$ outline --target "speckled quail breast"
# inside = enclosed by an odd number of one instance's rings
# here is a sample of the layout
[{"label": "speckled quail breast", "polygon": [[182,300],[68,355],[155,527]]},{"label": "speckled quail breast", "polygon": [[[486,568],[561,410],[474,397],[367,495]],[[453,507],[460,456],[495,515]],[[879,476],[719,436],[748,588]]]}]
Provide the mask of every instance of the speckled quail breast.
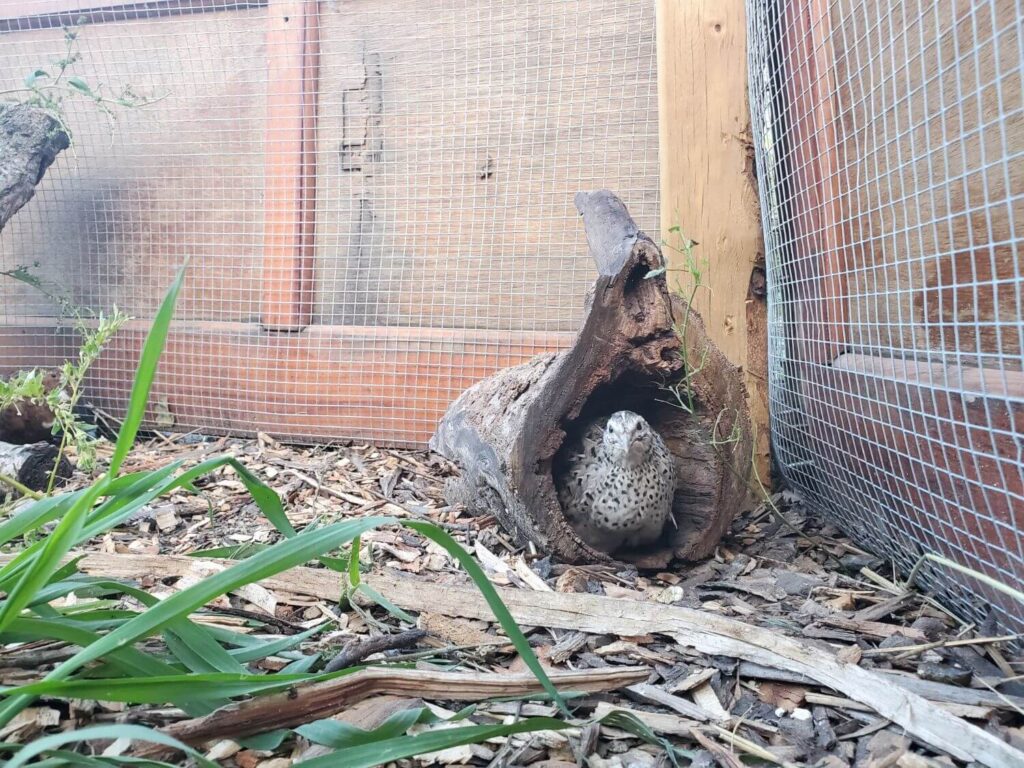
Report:
[{"label": "speckled quail breast", "polygon": [[642,547],[653,543],[659,537],[670,514],[675,487],[675,468],[673,459],[660,435],[639,415],[630,411],[620,411],[609,416],[598,418],[586,427],[578,444],[571,446],[564,468],[556,479],[559,500],[568,520],[581,538],[594,548],[610,553],[621,549]]}]

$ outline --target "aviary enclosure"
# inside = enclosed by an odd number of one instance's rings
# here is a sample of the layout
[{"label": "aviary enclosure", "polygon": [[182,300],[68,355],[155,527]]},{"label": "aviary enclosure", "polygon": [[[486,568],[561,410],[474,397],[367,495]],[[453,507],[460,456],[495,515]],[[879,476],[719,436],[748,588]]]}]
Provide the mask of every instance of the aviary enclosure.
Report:
[{"label": "aviary enclosure", "polygon": [[[66,308],[131,315],[90,369],[84,401],[109,425],[123,421],[140,351],[168,285],[186,259],[190,265],[144,420],[159,445],[185,445],[183,435],[230,435],[244,457],[270,446],[349,446],[334,469],[301,482],[363,514],[399,504],[396,482],[449,472],[438,519],[468,507],[479,532],[466,540],[498,583],[581,601],[536,605],[503,591],[519,623],[551,628],[551,656],[584,668],[641,661],[663,670],[629,688],[631,699],[672,712],[684,725],[633,713],[674,745],[684,738],[728,766],[732,750],[791,764],[828,754],[841,764],[910,749],[841,710],[845,700],[905,729],[919,753],[999,765],[1020,754],[1018,635],[1024,630],[1024,260],[1024,11],[1013,0],[933,3],[890,0],[579,0],[437,0],[0,1],[0,98],[42,101],[73,142],[43,166],[33,195],[0,232],[0,374],[58,365],[81,345]],[[563,448],[589,417],[623,406],[639,410],[664,437],[678,467],[671,533],[602,586],[592,570],[623,565],[573,535],[553,488]],[[488,609],[446,582],[444,598],[389,575],[373,583],[395,608],[441,615],[474,621],[475,644]],[[812,532],[827,554],[777,547],[793,497],[826,521]],[[771,626],[844,647],[840,654],[709,616],[719,612]],[[323,478],[343,465],[366,474],[386,465],[379,486],[334,488]],[[197,717],[166,728],[192,745],[223,731]],[[984,652],[967,681],[927,671],[971,666],[953,650],[977,644]],[[681,664],[675,645],[692,645],[707,667],[665,677]],[[408,541],[381,539],[386,555],[414,571]],[[608,598],[656,598],[609,623],[618,605],[585,602]],[[591,766],[648,765],[637,752],[628,762],[602,746]],[[759,680],[757,714],[740,694],[743,675]],[[927,623],[947,609],[962,623],[943,635]],[[794,708],[807,712],[811,736],[791,724]],[[506,752],[460,760],[502,766]],[[534,756],[554,766],[567,755],[552,748]],[[612,651],[592,641],[604,631],[620,639]],[[712,655],[739,665],[709,674]],[[307,579],[297,593],[325,597]],[[22,130],[5,117],[8,144]]]}]

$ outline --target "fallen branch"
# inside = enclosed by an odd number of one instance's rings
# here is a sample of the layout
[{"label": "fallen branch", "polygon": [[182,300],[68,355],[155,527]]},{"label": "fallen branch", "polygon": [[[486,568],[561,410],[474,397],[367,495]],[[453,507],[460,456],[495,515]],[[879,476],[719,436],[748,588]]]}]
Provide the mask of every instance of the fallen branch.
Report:
[{"label": "fallen branch", "polygon": [[[162,729],[164,733],[194,746],[213,739],[228,738],[236,739],[283,728],[290,728],[329,717],[364,699],[381,694],[473,702],[501,696],[519,696],[544,693],[543,685],[531,674],[493,674],[436,672],[427,670],[375,667],[323,682],[294,686],[285,692],[251,699],[224,707],[208,715],[172,724]],[[645,667],[621,667],[567,672],[551,671],[548,676],[561,691],[598,692],[615,690],[645,680],[651,671]],[[137,755],[149,757],[166,752],[166,746],[148,746],[138,750]]]},{"label": "fallen branch", "polygon": [[[659,633],[672,637],[679,643],[703,653],[733,657],[799,673],[868,706],[883,717],[899,725],[922,742],[962,760],[973,760],[992,767],[1024,763],[1024,754],[993,735],[938,708],[921,697],[895,685],[875,673],[837,659],[835,655],[807,643],[770,630],[706,612],[670,606],[582,594],[546,593],[499,589],[501,596],[518,624],[568,629],[596,634],[633,635]],[[407,579],[386,572],[373,574],[365,580],[401,608],[475,619],[493,618],[485,600],[473,588],[447,584],[431,584]]]},{"label": "fallen branch", "polygon": [[425,630],[415,629],[392,635],[381,635],[359,641],[354,641],[345,646],[325,667],[325,672],[333,672],[353,666],[373,655],[384,651],[409,648],[428,634]]}]

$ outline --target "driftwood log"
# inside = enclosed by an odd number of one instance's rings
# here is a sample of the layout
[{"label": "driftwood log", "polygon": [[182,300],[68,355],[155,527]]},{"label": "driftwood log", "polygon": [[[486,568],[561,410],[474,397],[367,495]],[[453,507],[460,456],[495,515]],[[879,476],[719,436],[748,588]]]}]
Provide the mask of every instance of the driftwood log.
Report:
[{"label": "driftwood log", "polygon": [[36,186],[59,152],[69,147],[69,139],[58,121],[40,109],[22,104],[0,104],[0,231],[13,215],[33,197]]},{"label": "driftwood log", "polygon": [[[646,552],[618,553],[615,557],[649,567],[662,567],[674,557],[690,561],[710,555],[735,514],[750,503],[751,431],[740,373],[706,336],[701,319],[668,291],[665,275],[647,276],[664,265],[658,246],[636,226],[622,202],[608,190],[577,194],[576,201],[599,277],[586,298],[584,322],[572,347],[560,353],[540,355],[528,363],[501,371],[465,391],[448,409],[431,441],[430,448],[455,463],[462,472],[445,490],[449,502],[494,515],[520,544],[530,543],[569,562],[606,561],[610,557],[587,546],[567,523],[557,499],[553,471],[557,471],[560,449],[593,418],[625,408],[639,412],[660,432],[676,460],[678,481],[673,510],[677,526],[667,525],[661,544]],[[692,413],[676,404],[665,386],[683,381],[694,402]]]},{"label": "driftwood log", "polygon": [[[58,455],[58,446],[48,442],[20,445],[0,442],[0,474],[13,478],[31,490],[40,491],[45,490]],[[73,466],[67,458],[61,457],[57,472],[58,484],[71,477]],[[0,485],[0,497],[14,489]]]}]

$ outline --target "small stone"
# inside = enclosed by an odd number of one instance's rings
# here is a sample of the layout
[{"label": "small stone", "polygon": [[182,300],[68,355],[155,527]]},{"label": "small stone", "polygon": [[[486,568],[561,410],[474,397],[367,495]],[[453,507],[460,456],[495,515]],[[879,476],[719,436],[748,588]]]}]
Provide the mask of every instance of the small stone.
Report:
[{"label": "small stone", "polygon": [[776,577],[775,584],[780,588],[788,595],[796,595],[807,596],[815,587],[820,586],[821,582],[816,578],[805,574],[788,571],[780,571]]},{"label": "small stone", "polygon": [[937,618],[926,616],[922,616],[913,622],[910,628],[920,631],[926,636],[929,641],[937,641],[947,629],[945,622]]},{"label": "small stone", "polygon": [[882,561],[877,557],[870,555],[851,554],[841,556],[839,563],[842,571],[853,574],[859,573],[861,569],[866,567],[874,570],[882,565]]},{"label": "small stone", "polygon": [[810,618],[818,618],[831,615],[832,611],[828,608],[811,599],[806,599],[800,608],[799,613]]},{"label": "small stone", "polygon": [[965,686],[969,685],[972,677],[971,670],[958,667],[952,665],[929,662],[923,662],[917,668],[917,675],[921,678],[926,680],[954,685]]},{"label": "small stone", "polygon": [[880,642],[878,647],[886,649],[893,648],[908,647],[915,644],[914,642],[898,632],[897,632],[885,638]]}]

